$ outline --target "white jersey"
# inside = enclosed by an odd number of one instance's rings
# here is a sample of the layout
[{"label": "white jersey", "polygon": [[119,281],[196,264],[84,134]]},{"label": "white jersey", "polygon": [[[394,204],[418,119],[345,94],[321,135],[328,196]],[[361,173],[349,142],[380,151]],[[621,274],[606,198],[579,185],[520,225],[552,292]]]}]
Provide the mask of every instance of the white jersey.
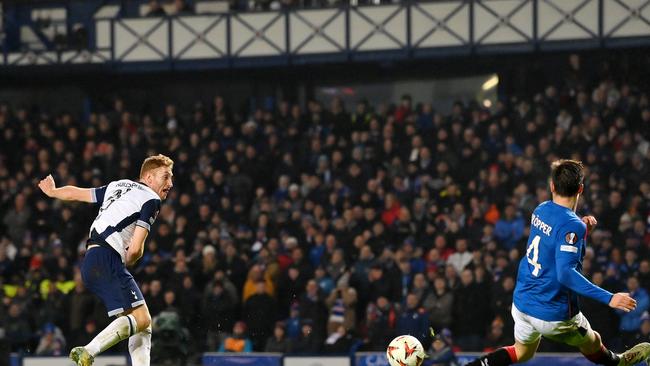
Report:
[{"label": "white jersey", "polygon": [[122,257],[122,262],[126,262],[126,253],[136,225],[144,228],[149,231],[157,216],[161,202],[160,198],[153,190],[143,183],[125,179],[114,181],[105,186],[91,189],[93,202],[101,205],[99,212],[90,229],[89,242],[109,244]]}]

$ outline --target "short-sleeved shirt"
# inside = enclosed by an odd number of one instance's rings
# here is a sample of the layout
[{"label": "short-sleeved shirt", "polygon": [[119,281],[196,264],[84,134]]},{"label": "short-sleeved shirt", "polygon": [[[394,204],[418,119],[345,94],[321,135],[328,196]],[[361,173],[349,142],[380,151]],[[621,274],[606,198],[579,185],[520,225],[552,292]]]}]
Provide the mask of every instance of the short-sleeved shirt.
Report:
[{"label": "short-sleeved shirt", "polygon": [[125,179],[112,182],[105,186],[91,189],[93,201],[101,206],[98,214],[90,228],[89,241],[109,244],[121,257],[124,263],[126,258],[126,253],[132,238],[135,226],[140,226],[148,230],[154,222],[159,211],[161,202],[160,198],[153,190],[143,183]]}]

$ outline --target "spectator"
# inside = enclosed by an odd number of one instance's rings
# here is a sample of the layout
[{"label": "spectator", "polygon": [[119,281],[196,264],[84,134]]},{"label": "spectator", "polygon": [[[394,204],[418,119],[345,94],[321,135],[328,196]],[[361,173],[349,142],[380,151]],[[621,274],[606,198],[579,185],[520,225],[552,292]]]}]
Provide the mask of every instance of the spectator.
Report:
[{"label": "spectator", "polygon": [[156,17],[163,16],[167,15],[165,11],[159,2],[159,0],[150,0],[148,4],[148,12],[147,10],[146,16],[151,17]]},{"label": "spectator", "polygon": [[476,351],[481,349],[480,344],[485,322],[485,319],[481,319],[480,313],[476,312],[476,304],[481,302],[481,298],[477,296],[473,272],[466,268],[461,274],[461,281],[460,285],[454,292],[453,319],[455,329],[454,334],[456,334],[456,343],[463,351]]},{"label": "spectator", "polygon": [[245,301],[243,309],[243,316],[250,332],[253,345],[253,349],[261,351],[264,347],[264,343],[271,333],[275,319],[274,314],[276,314],[276,300],[268,294],[266,288],[266,283],[263,281],[256,283],[255,294],[251,296]]},{"label": "spectator", "polygon": [[155,280],[150,283],[149,287],[149,291],[147,299],[147,304],[150,310],[152,317],[154,317],[164,310],[166,306],[164,298],[163,290],[162,285],[160,280]]},{"label": "spectator", "polygon": [[184,0],[174,0],[173,4],[174,6],[174,14],[179,15],[185,15],[192,14],[193,10],[191,6]]},{"label": "spectator", "polygon": [[90,320],[86,322],[86,323],[82,331],[77,331],[74,338],[70,340],[70,344],[86,344],[90,342],[99,332],[96,324],[94,320]]},{"label": "spectator", "polygon": [[298,339],[302,331],[301,328],[302,321],[300,317],[300,309],[299,304],[296,302],[291,305],[290,309],[289,318],[285,322],[287,329],[287,335],[290,340],[294,341]]},{"label": "spectator", "polygon": [[15,243],[21,243],[25,235],[27,229],[27,225],[31,217],[31,210],[26,205],[26,199],[24,195],[19,193],[15,196],[14,200],[13,207],[4,214],[3,223],[7,229],[7,233],[11,241]]},{"label": "spectator", "polygon": [[[201,262],[196,264],[193,276],[194,276],[194,282],[198,287],[203,287],[214,277],[217,270],[217,264],[218,266],[216,249],[211,245],[206,245],[202,249],[200,258],[195,257],[198,262],[199,258]],[[255,268],[255,274],[259,273],[259,268]],[[254,271],[252,267],[250,271]],[[241,301],[245,301],[244,297]]]},{"label": "spectator", "polygon": [[216,339],[218,334],[232,328],[234,324],[235,312],[235,302],[232,298],[229,292],[225,290],[221,281],[216,281],[211,285],[211,289],[203,298],[201,316],[207,335],[206,337],[208,345],[217,347]]},{"label": "spectator", "polygon": [[314,323],[309,319],[305,319],[301,325],[301,332],[299,337],[295,344],[294,348],[294,352],[298,354],[313,354],[318,352],[321,350],[322,338],[319,338],[315,332],[314,334],[312,324]]},{"label": "spectator", "polygon": [[403,123],[407,117],[411,114],[412,104],[412,99],[410,95],[406,94],[401,97],[401,101],[400,105],[395,112],[395,120],[399,123]]},{"label": "spectator", "polygon": [[[614,343],[618,334],[619,324],[620,320],[616,313],[608,306],[590,298],[580,297],[581,310],[588,319],[594,330],[597,329],[604,343]],[[604,277],[602,272],[599,271],[592,273],[591,280],[597,286],[603,286]]]},{"label": "spectator", "polygon": [[416,273],[413,278],[413,283],[412,287],[411,292],[416,295],[419,303],[422,303],[429,292],[431,292],[430,284],[426,278],[424,273]]},{"label": "spectator", "polygon": [[343,249],[337,248],[333,252],[328,264],[327,263],[326,269],[327,273],[332,280],[337,281],[340,277],[346,270],[347,266],[345,260]]},{"label": "spectator", "polygon": [[510,204],[505,207],[503,217],[497,221],[494,230],[494,235],[504,249],[509,250],[516,247],[519,242],[522,238],[524,233],[524,219],[516,215],[516,210],[514,206]]},{"label": "spectator", "polygon": [[637,277],[639,280],[640,286],[648,292],[650,291],[650,261],[646,259],[644,259],[640,261],[639,266],[639,271],[637,275]]},{"label": "spectator", "polygon": [[354,341],[353,337],[343,325],[339,325],[335,332],[331,332],[325,341],[323,351],[330,354],[343,354],[347,355],[349,353]]},{"label": "spectator", "polygon": [[326,300],[326,304],[329,309],[329,315],[327,327],[328,334],[331,334],[336,331],[341,325],[346,329],[354,329],[357,323],[356,320],[356,315],[357,293],[355,289],[344,284],[342,284],[332,291]]},{"label": "spectator", "polygon": [[420,306],[416,294],[408,294],[406,298],[406,303],[404,307],[401,311],[397,320],[396,331],[397,334],[408,334],[420,339],[425,339],[428,335],[429,322],[425,310]]},{"label": "spectator", "polygon": [[380,297],[385,297],[392,300],[396,300],[400,296],[396,296],[393,284],[391,280],[385,276],[385,270],[383,265],[379,263],[372,264],[372,266],[368,274],[368,285],[362,295],[366,303],[369,301],[373,301]]},{"label": "spectator", "polygon": [[9,341],[12,352],[24,352],[28,350],[30,339],[32,335],[31,329],[27,319],[25,311],[22,311],[19,305],[14,303],[9,306],[8,313],[8,317],[5,328],[6,336]]},{"label": "spectator", "polygon": [[283,322],[276,322],[273,333],[267,340],[264,348],[264,352],[273,352],[278,353],[287,354],[292,352],[292,341],[286,337],[285,326]]},{"label": "spectator", "polygon": [[468,246],[467,239],[463,238],[456,239],[456,252],[450,255],[447,260],[447,264],[451,264],[458,273],[462,272],[465,268],[472,260],[472,254],[468,250]]},{"label": "spectator", "polygon": [[172,312],[177,314],[180,319],[180,314],[177,305],[175,292],[171,290],[166,290],[163,296],[165,307],[163,311],[168,312]]},{"label": "spectator", "polygon": [[242,301],[245,302],[251,296],[256,293],[258,282],[265,282],[265,289],[266,293],[270,296],[275,296],[275,286],[269,276],[265,274],[262,267],[258,265],[253,265],[250,270],[246,281],[244,285],[242,296]]},{"label": "spectator", "polygon": [[635,334],[639,331],[641,324],[641,318],[644,312],[648,311],[650,304],[650,299],[647,292],[643,289],[639,287],[639,283],[637,277],[629,277],[627,280],[627,287],[626,291],[636,300],[637,304],[636,308],[629,312],[624,312],[620,310],[616,310],[620,318],[620,324],[619,329],[622,335],[622,339],[625,347],[630,346]]},{"label": "spectator", "polygon": [[443,329],[448,328],[452,325],[453,317],[452,308],[454,301],[453,293],[448,290],[447,285],[444,278],[438,276],[434,281],[434,287],[433,291],[429,293],[423,301],[422,304],[429,316],[429,323],[434,330],[439,331]]},{"label": "spectator", "polygon": [[291,265],[280,277],[278,288],[278,294],[279,304],[282,308],[281,313],[282,316],[286,316],[288,311],[286,310],[290,305],[299,300],[305,290],[307,282],[307,275],[301,272],[297,266]]},{"label": "spectator", "polygon": [[43,298],[39,304],[37,317],[40,323],[54,323],[63,324],[65,315],[65,296],[57,289],[57,285],[54,281],[44,282],[43,280],[42,285],[43,287],[47,286],[46,293],[43,288],[41,289]]},{"label": "spectator", "polygon": [[327,309],[325,304],[320,294],[318,285],[315,280],[309,280],[306,286],[306,290],[300,300],[300,317],[305,321],[309,320],[310,334],[313,333],[314,337],[323,340],[326,333]]},{"label": "spectator", "polygon": [[234,324],[232,335],[226,336],[219,347],[218,352],[234,352],[238,353],[245,352],[252,352],[253,348],[251,340],[246,336],[246,326],[244,322],[239,321]]},{"label": "spectator", "polygon": [[317,281],[320,291],[325,297],[329,295],[334,288],[335,285],[334,282],[325,271],[325,269],[321,267],[317,267],[315,271],[315,275],[314,279]]},{"label": "spectator", "polygon": [[635,334],[633,343],[637,344],[638,343],[650,341],[650,316],[645,311],[641,317],[641,325],[639,331]]},{"label": "spectator", "polygon": [[52,323],[46,323],[42,330],[42,334],[36,350],[36,355],[41,356],[61,356],[66,354],[66,350],[65,348],[66,342],[61,330]]},{"label": "spectator", "polygon": [[456,366],[459,364],[452,347],[450,331],[447,329],[442,329],[441,334],[437,334],[433,339],[430,348],[427,353],[429,362],[432,362],[432,366]]},{"label": "spectator", "polygon": [[490,330],[484,342],[482,352],[491,352],[506,344],[510,344],[514,342],[514,339],[506,334],[504,331],[504,323],[499,316],[493,320],[491,325]]},{"label": "spectator", "polygon": [[366,328],[367,336],[366,341],[368,350],[373,351],[383,351],[388,343],[391,341],[395,333],[396,320],[397,316],[396,311],[386,297],[379,297],[376,301],[369,304],[366,313]]},{"label": "spectator", "polygon": [[187,275],[182,278],[181,288],[178,289],[179,293],[177,304],[180,316],[185,327],[191,329],[197,328],[197,324],[199,317],[198,315],[200,311],[201,297],[194,287],[191,276]]}]

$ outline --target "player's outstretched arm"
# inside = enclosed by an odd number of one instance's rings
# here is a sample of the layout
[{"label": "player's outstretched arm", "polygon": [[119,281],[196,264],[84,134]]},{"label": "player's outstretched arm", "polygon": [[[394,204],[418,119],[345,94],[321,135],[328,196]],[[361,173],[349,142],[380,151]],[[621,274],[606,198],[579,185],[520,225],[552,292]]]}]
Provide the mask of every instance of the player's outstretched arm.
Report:
[{"label": "player's outstretched arm", "polygon": [[636,300],[629,296],[629,293],[615,293],[612,297],[609,303],[609,307],[616,309],[621,310],[625,312],[629,312],[635,309],[637,304]]},{"label": "player's outstretched arm", "polygon": [[79,201],[91,203],[93,200],[91,189],[83,188],[72,186],[57,187],[51,174],[40,181],[38,185],[42,192],[49,197],[64,200]]},{"label": "player's outstretched arm", "polygon": [[579,225],[572,224],[560,229],[558,237],[560,241],[556,243],[556,249],[555,257],[557,278],[558,282],[580,295],[591,298],[604,304],[609,304],[612,300],[614,294],[593,284],[578,270],[581,259],[581,249],[584,245],[586,230],[585,224]]},{"label": "player's outstretched arm", "polygon": [[141,226],[136,225],[134,231],[130,244],[127,250],[126,257],[126,262],[127,266],[131,266],[137,262],[142,256],[144,251],[144,243],[148,234],[148,230]]}]

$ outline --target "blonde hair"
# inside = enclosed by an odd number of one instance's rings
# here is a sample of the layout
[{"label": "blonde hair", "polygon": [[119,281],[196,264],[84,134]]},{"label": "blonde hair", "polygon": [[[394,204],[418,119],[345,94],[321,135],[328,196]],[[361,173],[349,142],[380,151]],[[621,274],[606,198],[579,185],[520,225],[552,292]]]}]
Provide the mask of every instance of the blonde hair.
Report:
[{"label": "blonde hair", "polygon": [[164,166],[165,167],[173,168],[174,163],[172,159],[162,154],[157,154],[159,155],[155,155],[147,157],[142,164],[140,172],[140,178],[143,178],[146,173],[150,171]]}]

